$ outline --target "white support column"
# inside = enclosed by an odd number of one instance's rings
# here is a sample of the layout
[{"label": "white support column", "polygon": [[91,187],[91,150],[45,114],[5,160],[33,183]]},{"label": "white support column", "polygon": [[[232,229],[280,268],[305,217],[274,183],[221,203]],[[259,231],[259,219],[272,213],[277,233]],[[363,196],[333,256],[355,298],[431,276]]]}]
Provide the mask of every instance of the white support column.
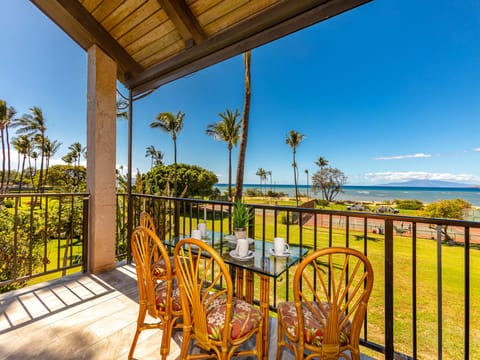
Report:
[{"label": "white support column", "polygon": [[116,164],[116,80],[117,66],[115,62],[98,47],[94,45],[88,51],[87,118],[87,190],[90,194],[89,229],[89,261],[88,268],[90,272],[97,273],[113,269],[115,265],[116,211],[116,176],[115,172]]}]

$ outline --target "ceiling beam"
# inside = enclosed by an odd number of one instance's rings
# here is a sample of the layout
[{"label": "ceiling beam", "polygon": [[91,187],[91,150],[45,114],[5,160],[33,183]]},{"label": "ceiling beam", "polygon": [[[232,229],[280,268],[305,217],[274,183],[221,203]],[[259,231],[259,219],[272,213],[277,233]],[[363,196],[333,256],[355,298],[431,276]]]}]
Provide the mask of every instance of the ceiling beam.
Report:
[{"label": "ceiling beam", "polygon": [[[52,19],[86,51],[94,44],[96,44],[119,64],[120,78],[124,80],[132,75],[140,73],[144,70],[116,41],[78,1],[66,0],[33,0],[31,1]],[[61,22],[56,20],[61,19]]]},{"label": "ceiling beam", "polygon": [[177,29],[184,40],[185,40],[186,48],[188,48],[196,44],[200,44],[205,40],[207,36],[184,0],[157,0],[161,7],[166,13]]},{"label": "ceiling beam", "polygon": [[132,89],[134,96],[155,88],[219,62],[242,53],[319,22],[373,0],[303,0],[301,1],[286,1],[255,16],[248,19],[212,38],[149,69],[138,75],[133,77],[126,82],[127,87]]}]

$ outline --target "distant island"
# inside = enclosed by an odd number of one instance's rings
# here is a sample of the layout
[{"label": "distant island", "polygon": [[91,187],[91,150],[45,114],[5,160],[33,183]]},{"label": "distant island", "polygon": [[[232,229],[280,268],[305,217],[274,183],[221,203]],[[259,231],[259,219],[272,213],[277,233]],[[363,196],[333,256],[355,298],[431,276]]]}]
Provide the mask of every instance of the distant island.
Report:
[{"label": "distant island", "polygon": [[394,187],[428,187],[451,188],[460,188],[464,187],[467,188],[478,187],[478,185],[467,184],[463,183],[447,181],[435,180],[410,180],[410,181],[382,184],[377,186]]}]

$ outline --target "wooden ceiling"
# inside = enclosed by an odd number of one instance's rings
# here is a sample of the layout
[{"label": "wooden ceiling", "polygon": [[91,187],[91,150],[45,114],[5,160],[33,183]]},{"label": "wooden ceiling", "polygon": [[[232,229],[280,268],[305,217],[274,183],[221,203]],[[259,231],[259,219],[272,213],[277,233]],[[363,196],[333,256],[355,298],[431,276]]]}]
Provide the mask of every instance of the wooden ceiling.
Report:
[{"label": "wooden ceiling", "polygon": [[118,78],[127,88],[132,89],[134,96],[251,49],[259,46],[363,4],[372,0],[30,0],[49,17],[86,51],[96,43],[118,63]]}]

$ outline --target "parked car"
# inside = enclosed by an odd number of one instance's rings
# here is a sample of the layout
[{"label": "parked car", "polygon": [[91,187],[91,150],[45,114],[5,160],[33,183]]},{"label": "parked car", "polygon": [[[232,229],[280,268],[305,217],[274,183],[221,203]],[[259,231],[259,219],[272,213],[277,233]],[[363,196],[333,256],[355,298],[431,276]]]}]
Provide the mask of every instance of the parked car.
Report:
[{"label": "parked car", "polygon": [[395,208],[388,206],[379,206],[376,211],[378,213],[391,213],[395,214],[399,213],[399,210]]},{"label": "parked car", "polygon": [[359,211],[363,211],[367,210],[365,206],[363,204],[357,203],[355,204],[353,204],[347,207],[347,210]]}]

